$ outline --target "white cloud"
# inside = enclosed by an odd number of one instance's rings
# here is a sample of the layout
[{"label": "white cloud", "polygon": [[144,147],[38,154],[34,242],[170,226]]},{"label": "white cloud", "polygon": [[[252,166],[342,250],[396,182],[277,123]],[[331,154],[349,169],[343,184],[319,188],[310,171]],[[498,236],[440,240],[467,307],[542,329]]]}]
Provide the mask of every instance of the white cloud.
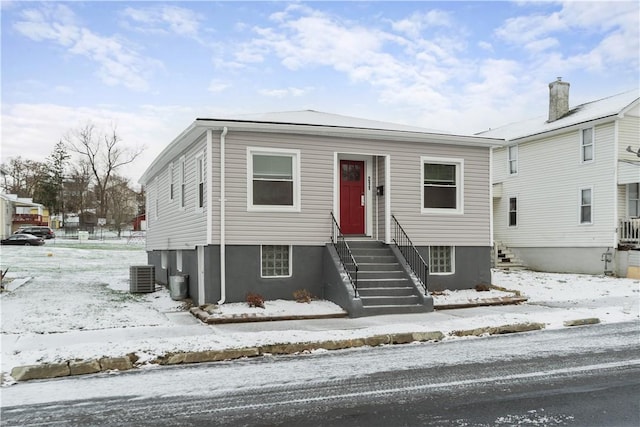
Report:
[{"label": "white cloud", "polygon": [[141,32],[156,34],[166,34],[171,33],[201,41],[200,36],[200,24],[203,19],[200,15],[189,9],[176,6],[163,5],[144,8],[140,8],[128,7],[122,11],[122,15],[125,19],[129,19],[133,23],[127,23],[127,27]]},{"label": "white cloud", "polygon": [[278,98],[293,97],[299,97],[307,94],[313,90],[312,88],[301,88],[290,87],[282,89],[264,89],[259,91],[259,93],[265,96]]},{"label": "white cloud", "polygon": [[419,38],[425,30],[433,27],[444,26],[450,26],[451,24],[449,13],[439,10],[431,10],[425,13],[423,12],[416,12],[409,17],[401,20],[391,22],[392,28],[397,31],[403,33],[412,38]]},{"label": "white cloud", "polygon": [[230,83],[221,80],[215,79],[210,82],[210,83],[207,89],[210,92],[214,93],[221,92],[230,87]]},{"label": "white cloud", "polygon": [[477,44],[478,47],[484,50],[492,52],[494,51],[494,49],[491,43],[484,41],[479,41]]},{"label": "white cloud", "polygon": [[[445,103],[440,86],[460,73],[459,68],[466,68],[455,55],[464,50],[467,44],[459,37],[460,29],[452,30],[450,35],[443,33],[430,39],[420,38],[406,38],[402,34],[411,33],[414,37],[418,28],[426,28],[430,25],[446,26],[451,24],[447,14],[436,11],[412,15],[404,22],[380,21],[378,26],[366,26],[301,5],[288,6],[284,11],[270,15],[274,26],[254,28],[255,38],[241,46],[234,58],[237,62],[254,63],[267,60],[274,55],[283,66],[294,72],[321,67],[329,67],[347,76],[352,82],[370,85],[378,91],[381,101],[388,104],[408,103],[420,107],[435,108]],[[266,91],[262,94],[285,96],[285,90]]]},{"label": "white cloud", "polygon": [[640,53],[640,4],[634,1],[608,2],[580,2],[566,1],[561,4],[561,9],[548,15],[527,15],[508,19],[505,24],[495,31],[496,36],[510,43],[521,45],[533,53],[540,53],[561,46],[560,35],[570,40],[571,32],[585,33],[602,39],[595,47],[567,56],[566,61],[576,67],[601,68],[603,64],[620,63],[638,68]]},{"label": "white cloud", "polygon": [[539,15],[523,16],[507,19],[504,25],[496,30],[495,33],[498,37],[515,44],[526,44],[535,41],[549,33],[567,30],[569,25],[563,18],[561,14],[556,12],[549,15]]},{"label": "white cloud", "polygon": [[543,39],[535,40],[525,44],[526,49],[532,52],[540,52],[559,46],[559,42],[556,38],[548,37]]},{"label": "white cloud", "polygon": [[122,85],[132,90],[145,91],[149,88],[148,79],[152,71],[162,66],[159,61],[144,57],[134,50],[125,46],[126,42],[120,40],[115,37],[106,37],[96,34],[90,30],[76,25],[73,13],[69,8],[63,5],[46,5],[40,9],[28,9],[21,12],[22,20],[15,22],[14,27],[19,33],[36,41],[49,41],[68,49],[69,53],[88,58],[99,65],[97,74],[106,85]]}]

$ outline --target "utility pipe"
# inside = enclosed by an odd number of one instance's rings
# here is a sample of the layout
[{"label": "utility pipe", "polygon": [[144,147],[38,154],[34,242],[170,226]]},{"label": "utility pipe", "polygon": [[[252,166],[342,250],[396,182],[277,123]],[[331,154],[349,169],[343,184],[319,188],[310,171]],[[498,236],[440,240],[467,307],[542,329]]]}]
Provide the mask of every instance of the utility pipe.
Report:
[{"label": "utility pipe", "polygon": [[223,304],[226,300],[226,270],[225,231],[226,226],[225,221],[226,196],[225,189],[225,150],[226,136],[228,132],[228,128],[224,127],[220,136],[220,293],[221,297],[217,304]]}]

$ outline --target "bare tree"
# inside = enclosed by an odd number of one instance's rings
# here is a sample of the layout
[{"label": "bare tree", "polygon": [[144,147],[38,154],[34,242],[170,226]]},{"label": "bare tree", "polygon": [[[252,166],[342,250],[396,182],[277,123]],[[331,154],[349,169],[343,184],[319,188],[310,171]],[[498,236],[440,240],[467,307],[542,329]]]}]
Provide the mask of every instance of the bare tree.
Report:
[{"label": "bare tree", "polygon": [[137,209],[136,192],[130,188],[130,184],[127,178],[116,175],[111,178],[111,183],[108,189],[108,195],[107,199],[109,206],[110,213],[109,221],[113,226],[117,232],[119,238],[124,227],[132,225]]},{"label": "bare tree", "polygon": [[2,165],[3,170],[8,174],[3,185],[5,192],[11,194],[15,194],[19,197],[34,198],[40,186],[47,178],[47,165],[44,163],[18,157],[9,159],[8,163]]},{"label": "bare tree", "polygon": [[78,214],[82,217],[85,211],[91,206],[92,200],[92,194],[90,190],[91,180],[91,170],[89,164],[85,159],[72,166],[68,177],[64,182],[64,195],[65,205],[67,212],[73,212]]},{"label": "bare tree", "polygon": [[98,203],[98,209],[97,213],[99,217],[106,218],[108,211],[107,195],[111,178],[122,166],[132,163],[142,152],[143,148],[122,148],[123,141],[118,135],[114,126],[109,133],[102,133],[96,130],[95,125],[90,122],[82,127],[72,132],[65,137],[65,142],[71,151],[78,154],[86,160],[89,166],[94,180],[96,196]]}]

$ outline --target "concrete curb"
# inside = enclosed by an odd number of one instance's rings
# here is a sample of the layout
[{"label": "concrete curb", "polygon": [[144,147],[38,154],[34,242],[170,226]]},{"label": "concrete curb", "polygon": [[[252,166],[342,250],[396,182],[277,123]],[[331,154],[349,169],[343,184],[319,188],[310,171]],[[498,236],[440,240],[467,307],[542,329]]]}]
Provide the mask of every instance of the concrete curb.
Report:
[{"label": "concrete curb", "polygon": [[207,324],[243,323],[248,322],[274,321],[291,320],[327,319],[332,318],[343,318],[348,316],[348,313],[344,312],[340,313],[319,315],[298,315],[276,316],[240,315],[229,317],[219,317],[209,313],[199,307],[193,307],[188,310],[191,314],[201,321]]},{"label": "concrete curb", "polygon": [[475,307],[488,306],[511,305],[519,304],[525,302],[529,299],[525,297],[497,297],[493,298],[489,298],[479,301],[464,303],[450,304],[446,304],[438,305],[434,300],[434,310],[440,310],[455,309]]},{"label": "concrete curb", "polygon": [[[171,365],[210,362],[238,359],[248,357],[294,354],[319,350],[335,350],[367,346],[374,347],[384,345],[395,345],[416,342],[439,342],[445,338],[445,334],[439,331],[382,334],[361,338],[313,342],[289,343],[279,343],[253,347],[187,352],[179,352],[167,353],[150,363],[160,365]],[[138,358],[133,352],[125,356],[83,360],[74,360],[58,363],[49,363],[37,365],[27,365],[14,367],[11,371],[11,376],[16,381],[24,381],[38,379],[47,379],[112,371],[116,370],[121,371],[134,369],[142,365],[136,365]],[[450,331],[449,336],[460,337],[507,334],[525,332],[544,329],[545,325],[541,323],[521,323],[491,327],[484,327],[467,330]],[[588,318],[563,322],[565,327],[597,324],[601,321],[596,318]]]},{"label": "concrete curb", "polygon": [[563,326],[568,327],[569,327],[598,324],[600,323],[600,319],[598,318],[584,318],[586,319],[581,319],[571,320],[563,322]]},{"label": "concrete curb", "polygon": [[541,323],[521,323],[519,324],[505,325],[494,327],[484,327],[467,330],[457,330],[450,333],[453,336],[462,337],[471,336],[495,335],[525,332],[544,329],[545,325]]}]

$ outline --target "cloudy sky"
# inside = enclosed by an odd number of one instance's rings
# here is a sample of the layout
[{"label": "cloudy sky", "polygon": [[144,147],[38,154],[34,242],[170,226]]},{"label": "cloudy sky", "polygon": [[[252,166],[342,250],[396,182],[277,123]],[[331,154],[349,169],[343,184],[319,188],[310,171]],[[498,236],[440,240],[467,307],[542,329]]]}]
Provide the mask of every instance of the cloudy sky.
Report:
[{"label": "cloudy sky", "polygon": [[481,2],[378,1],[268,2],[166,2],[144,1],[31,2],[1,1],[2,161],[17,156],[43,161],[62,137],[90,121],[106,132],[114,126],[126,145],[147,147],[143,156],[127,172],[135,182],[155,156],[197,117],[309,109],[463,133],[473,133],[523,119],[546,115],[548,104],[548,83],[560,76],[571,84],[570,105],[577,105],[639,87],[640,6],[637,1],[607,2]]}]

